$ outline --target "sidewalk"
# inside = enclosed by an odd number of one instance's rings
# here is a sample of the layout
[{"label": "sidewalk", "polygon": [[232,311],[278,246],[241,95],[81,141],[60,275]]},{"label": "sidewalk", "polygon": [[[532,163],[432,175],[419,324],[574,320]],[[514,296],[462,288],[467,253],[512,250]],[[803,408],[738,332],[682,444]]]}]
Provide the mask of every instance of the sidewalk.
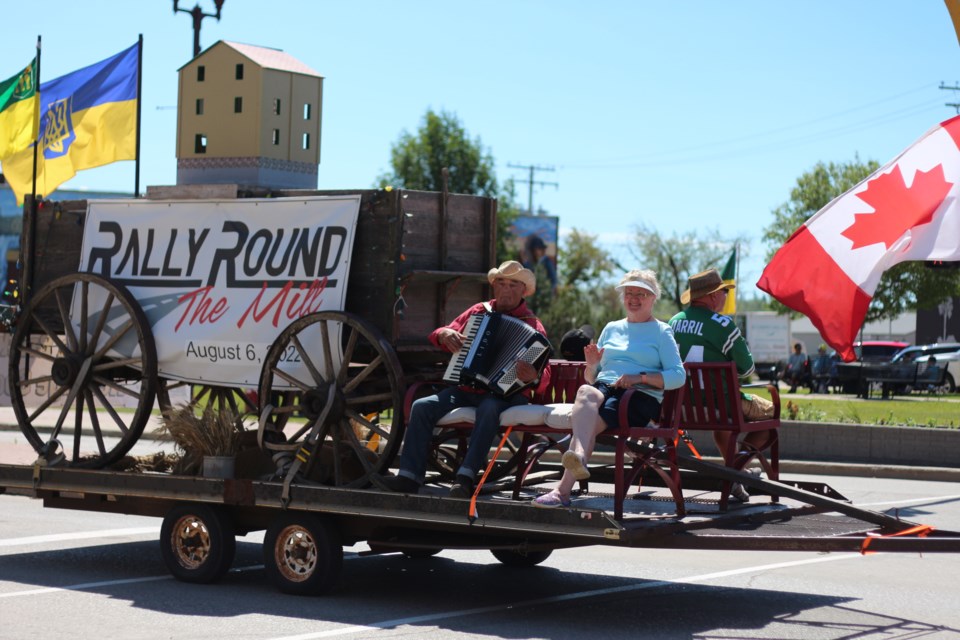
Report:
[{"label": "sidewalk", "polygon": [[[781,430],[781,472],[788,477],[792,474],[849,476],[960,482],[960,469],[955,466],[934,466],[890,464],[891,459],[936,460],[944,445],[942,440],[919,438],[904,438],[896,433],[897,428],[886,428],[869,425],[832,425],[821,423],[795,423],[785,422]],[[38,457],[21,432],[11,407],[0,407],[0,464],[32,464]],[[149,420],[136,448],[155,450],[169,445],[157,441],[156,430],[161,424],[159,415],[154,414]],[[884,453],[886,462],[878,464],[842,458],[850,453],[852,437],[865,449]],[[39,416],[35,423],[41,431],[54,428],[60,411],[51,409]],[[108,416],[100,421],[105,433],[120,434]],[[712,442],[697,442],[709,459],[712,452]],[[960,431],[948,430],[929,430],[942,437],[948,432],[960,439]],[[64,424],[74,425],[71,411]],[[923,429],[920,427],[905,427],[901,429]],[[864,432],[852,431],[859,427],[863,428]],[[792,458],[798,451],[802,452],[799,457]]]}]

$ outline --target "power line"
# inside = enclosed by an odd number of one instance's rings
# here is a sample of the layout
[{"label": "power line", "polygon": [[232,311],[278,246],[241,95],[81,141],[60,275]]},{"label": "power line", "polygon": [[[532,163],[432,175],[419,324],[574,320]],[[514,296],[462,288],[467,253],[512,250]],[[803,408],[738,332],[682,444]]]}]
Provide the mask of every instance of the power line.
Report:
[{"label": "power line", "polygon": [[528,210],[530,215],[534,215],[533,202],[533,189],[534,185],[539,186],[553,186],[559,189],[559,184],[555,182],[538,181],[534,179],[535,172],[540,171],[545,171],[554,172],[556,168],[536,165],[518,165],[507,163],[508,168],[521,169],[529,171],[529,178],[525,181],[528,185]]}]

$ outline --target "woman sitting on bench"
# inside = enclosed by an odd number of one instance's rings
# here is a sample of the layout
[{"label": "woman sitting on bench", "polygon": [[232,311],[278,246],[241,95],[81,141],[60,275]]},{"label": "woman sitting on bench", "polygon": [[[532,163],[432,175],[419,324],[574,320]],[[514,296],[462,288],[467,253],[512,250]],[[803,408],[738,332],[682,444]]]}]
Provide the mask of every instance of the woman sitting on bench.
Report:
[{"label": "woman sitting on bench", "polygon": [[685,371],[670,326],[653,318],[652,311],[660,292],[655,272],[648,270],[632,270],[624,276],[616,287],[626,311],[626,318],[606,324],[596,344],[588,344],[584,350],[586,363],[585,378],[590,384],[579,387],[572,411],[572,435],[570,447],[562,456],[563,476],[555,489],[533,500],[536,506],[545,507],[570,506],[570,492],[575,482],[589,478],[590,473],[586,466],[594,448],[596,437],[605,430],[619,427],[618,412],[619,399],[628,388],[637,388],[641,393],[633,394],[628,410],[630,425],[644,425],[659,416],[664,389],[679,388],[685,382]]}]

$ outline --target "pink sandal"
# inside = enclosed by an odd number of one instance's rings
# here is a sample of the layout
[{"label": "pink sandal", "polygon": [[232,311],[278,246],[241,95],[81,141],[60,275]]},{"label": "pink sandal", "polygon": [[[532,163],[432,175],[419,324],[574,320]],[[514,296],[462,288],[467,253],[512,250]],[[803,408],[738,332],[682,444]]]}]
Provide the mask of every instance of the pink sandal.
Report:
[{"label": "pink sandal", "polygon": [[571,500],[569,496],[565,497],[560,494],[557,489],[533,499],[533,505],[535,506],[544,508],[569,507],[571,506]]}]

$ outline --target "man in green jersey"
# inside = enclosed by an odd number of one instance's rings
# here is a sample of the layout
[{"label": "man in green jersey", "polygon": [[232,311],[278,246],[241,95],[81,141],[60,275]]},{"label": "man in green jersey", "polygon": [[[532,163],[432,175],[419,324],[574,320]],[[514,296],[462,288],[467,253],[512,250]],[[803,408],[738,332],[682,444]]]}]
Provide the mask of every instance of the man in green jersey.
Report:
[{"label": "man in green jersey", "polygon": [[[746,377],[753,373],[755,368],[753,359],[745,340],[733,319],[720,313],[730,289],[734,288],[733,283],[725,283],[715,268],[690,276],[688,282],[689,288],[681,294],[681,302],[690,306],[674,316],[670,322],[683,362],[735,362],[738,373],[741,377]],[[772,418],[774,414],[774,406],[772,402],[756,395],[741,393],[742,410],[745,420],[758,420]],[[767,430],[748,433],[742,442],[755,448],[764,448],[771,435]],[[714,431],[714,438],[720,451],[725,453],[730,432]],[[750,499],[742,487],[737,484],[731,494],[744,501]],[[725,460],[728,465],[734,461]]]}]

